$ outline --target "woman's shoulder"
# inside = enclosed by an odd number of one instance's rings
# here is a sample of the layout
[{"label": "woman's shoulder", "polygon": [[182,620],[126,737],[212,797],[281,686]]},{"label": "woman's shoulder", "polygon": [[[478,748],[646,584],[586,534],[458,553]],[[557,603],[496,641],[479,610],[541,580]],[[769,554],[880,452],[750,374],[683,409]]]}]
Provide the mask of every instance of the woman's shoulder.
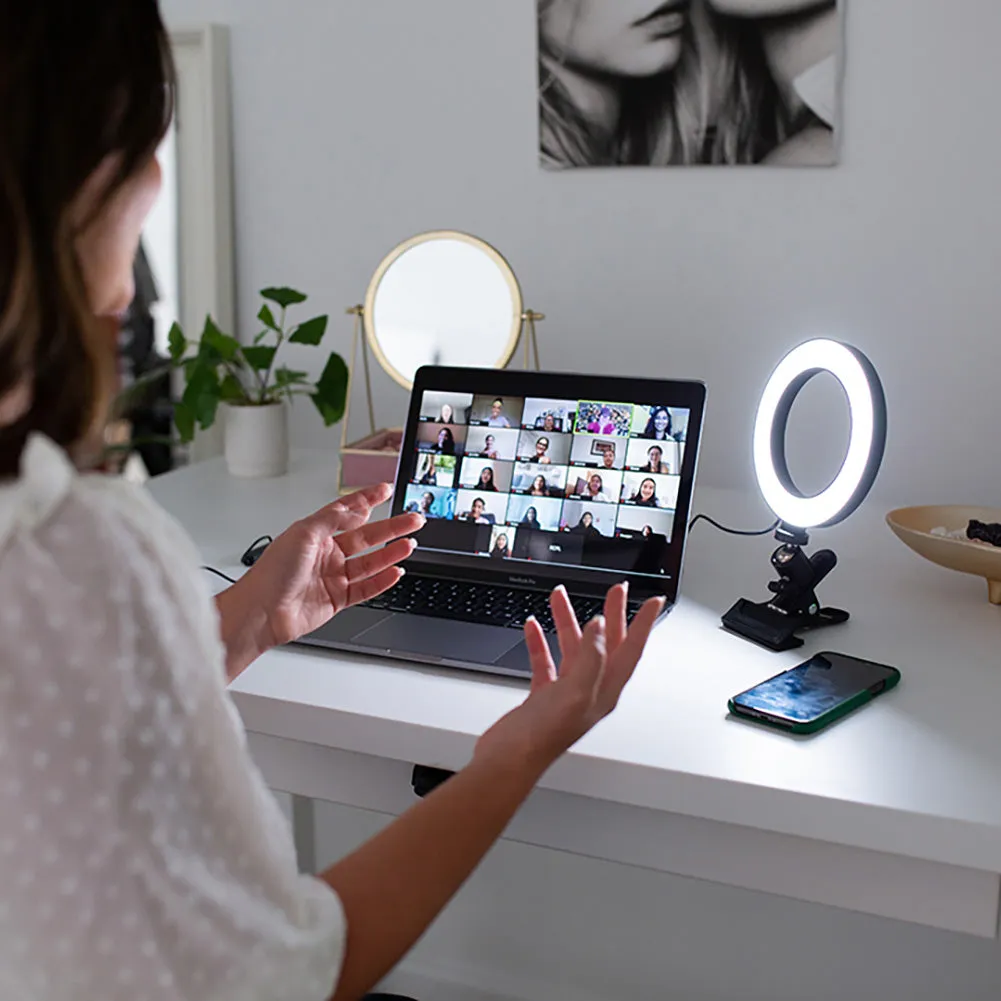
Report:
[{"label": "woman's shoulder", "polygon": [[32,537],[33,543],[51,551],[56,563],[71,563],[94,572],[105,567],[102,577],[129,581],[131,586],[142,586],[152,568],[175,580],[181,575],[188,584],[197,556],[193,545],[179,525],[155,503],[146,489],[116,477],[77,473],[65,452],[44,436],[33,435],[25,446],[18,479],[0,490],[0,544],[8,545],[19,538]]}]

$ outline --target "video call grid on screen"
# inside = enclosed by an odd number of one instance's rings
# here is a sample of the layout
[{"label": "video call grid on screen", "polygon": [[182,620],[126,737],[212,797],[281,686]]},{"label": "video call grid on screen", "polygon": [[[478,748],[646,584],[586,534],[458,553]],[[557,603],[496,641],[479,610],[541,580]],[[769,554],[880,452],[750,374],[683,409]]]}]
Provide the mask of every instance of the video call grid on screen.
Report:
[{"label": "video call grid on screen", "polygon": [[[688,409],[600,401],[518,397],[427,391],[422,398],[411,485],[407,489],[405,509],[421,511],[430,519],[490,526],[490,532],[477,530],[477,542],[447,551],[476,553],[502,559],[536,559],[544,551],[549,562],[561,562],[552,552],[568,557],[567,565],[578,566],[588,539],[671,539],[689,414]],[[576,536],[574,543],[545,544],[551,534]]]}]

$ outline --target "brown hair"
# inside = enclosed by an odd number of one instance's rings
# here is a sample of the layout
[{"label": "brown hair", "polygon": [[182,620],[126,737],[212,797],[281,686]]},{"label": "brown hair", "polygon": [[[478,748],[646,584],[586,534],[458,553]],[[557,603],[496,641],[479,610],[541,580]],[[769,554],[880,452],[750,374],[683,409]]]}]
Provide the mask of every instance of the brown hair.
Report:
[{"label": "brown hair", "polygon": [[71,212],[86,181],[110,154],[118,154],[117,168],[97,200],[95,216],[130,178],[149,162],[169,126],[174,106],[175,77],[169,41],[155,0],[102,0],[98,5],[71,0],[31,0],[0,4],[0,401],[24,386],[30,390],[30,406],[22,416],[0,428],[0,478],[16,475],[23,446],[31,431],[43,432],[77,458],[80,447],[102,426],[114,386],[115,336],[91,311],[74,242],[81,223]]}]

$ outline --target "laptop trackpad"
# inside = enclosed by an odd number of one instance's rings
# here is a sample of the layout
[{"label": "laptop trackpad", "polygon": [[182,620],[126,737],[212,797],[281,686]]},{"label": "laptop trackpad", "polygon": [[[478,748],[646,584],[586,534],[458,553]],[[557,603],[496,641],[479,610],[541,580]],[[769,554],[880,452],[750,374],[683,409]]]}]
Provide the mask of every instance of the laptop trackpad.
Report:
[{"label": "laptop trackpad", "polygon": [[520,642],[523,636],[519,630],[421,616],[400,614],[393,616],[355,636],[352,642],[362,647],[391,653],[408,654],[436,659],[488,665],[492,664]]}]

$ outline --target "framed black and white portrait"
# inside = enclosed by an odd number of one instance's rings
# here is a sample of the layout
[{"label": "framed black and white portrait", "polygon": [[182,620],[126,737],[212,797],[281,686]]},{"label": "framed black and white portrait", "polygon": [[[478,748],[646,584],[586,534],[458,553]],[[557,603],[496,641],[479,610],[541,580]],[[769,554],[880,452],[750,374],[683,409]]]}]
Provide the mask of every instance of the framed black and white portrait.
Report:
[{"label": "framed black and white portrait", "polygon": [[547,169],[613,166],[737,165],[830,166],[837,164],[843,59],[843,0],[537,0],[540,163]]}]

